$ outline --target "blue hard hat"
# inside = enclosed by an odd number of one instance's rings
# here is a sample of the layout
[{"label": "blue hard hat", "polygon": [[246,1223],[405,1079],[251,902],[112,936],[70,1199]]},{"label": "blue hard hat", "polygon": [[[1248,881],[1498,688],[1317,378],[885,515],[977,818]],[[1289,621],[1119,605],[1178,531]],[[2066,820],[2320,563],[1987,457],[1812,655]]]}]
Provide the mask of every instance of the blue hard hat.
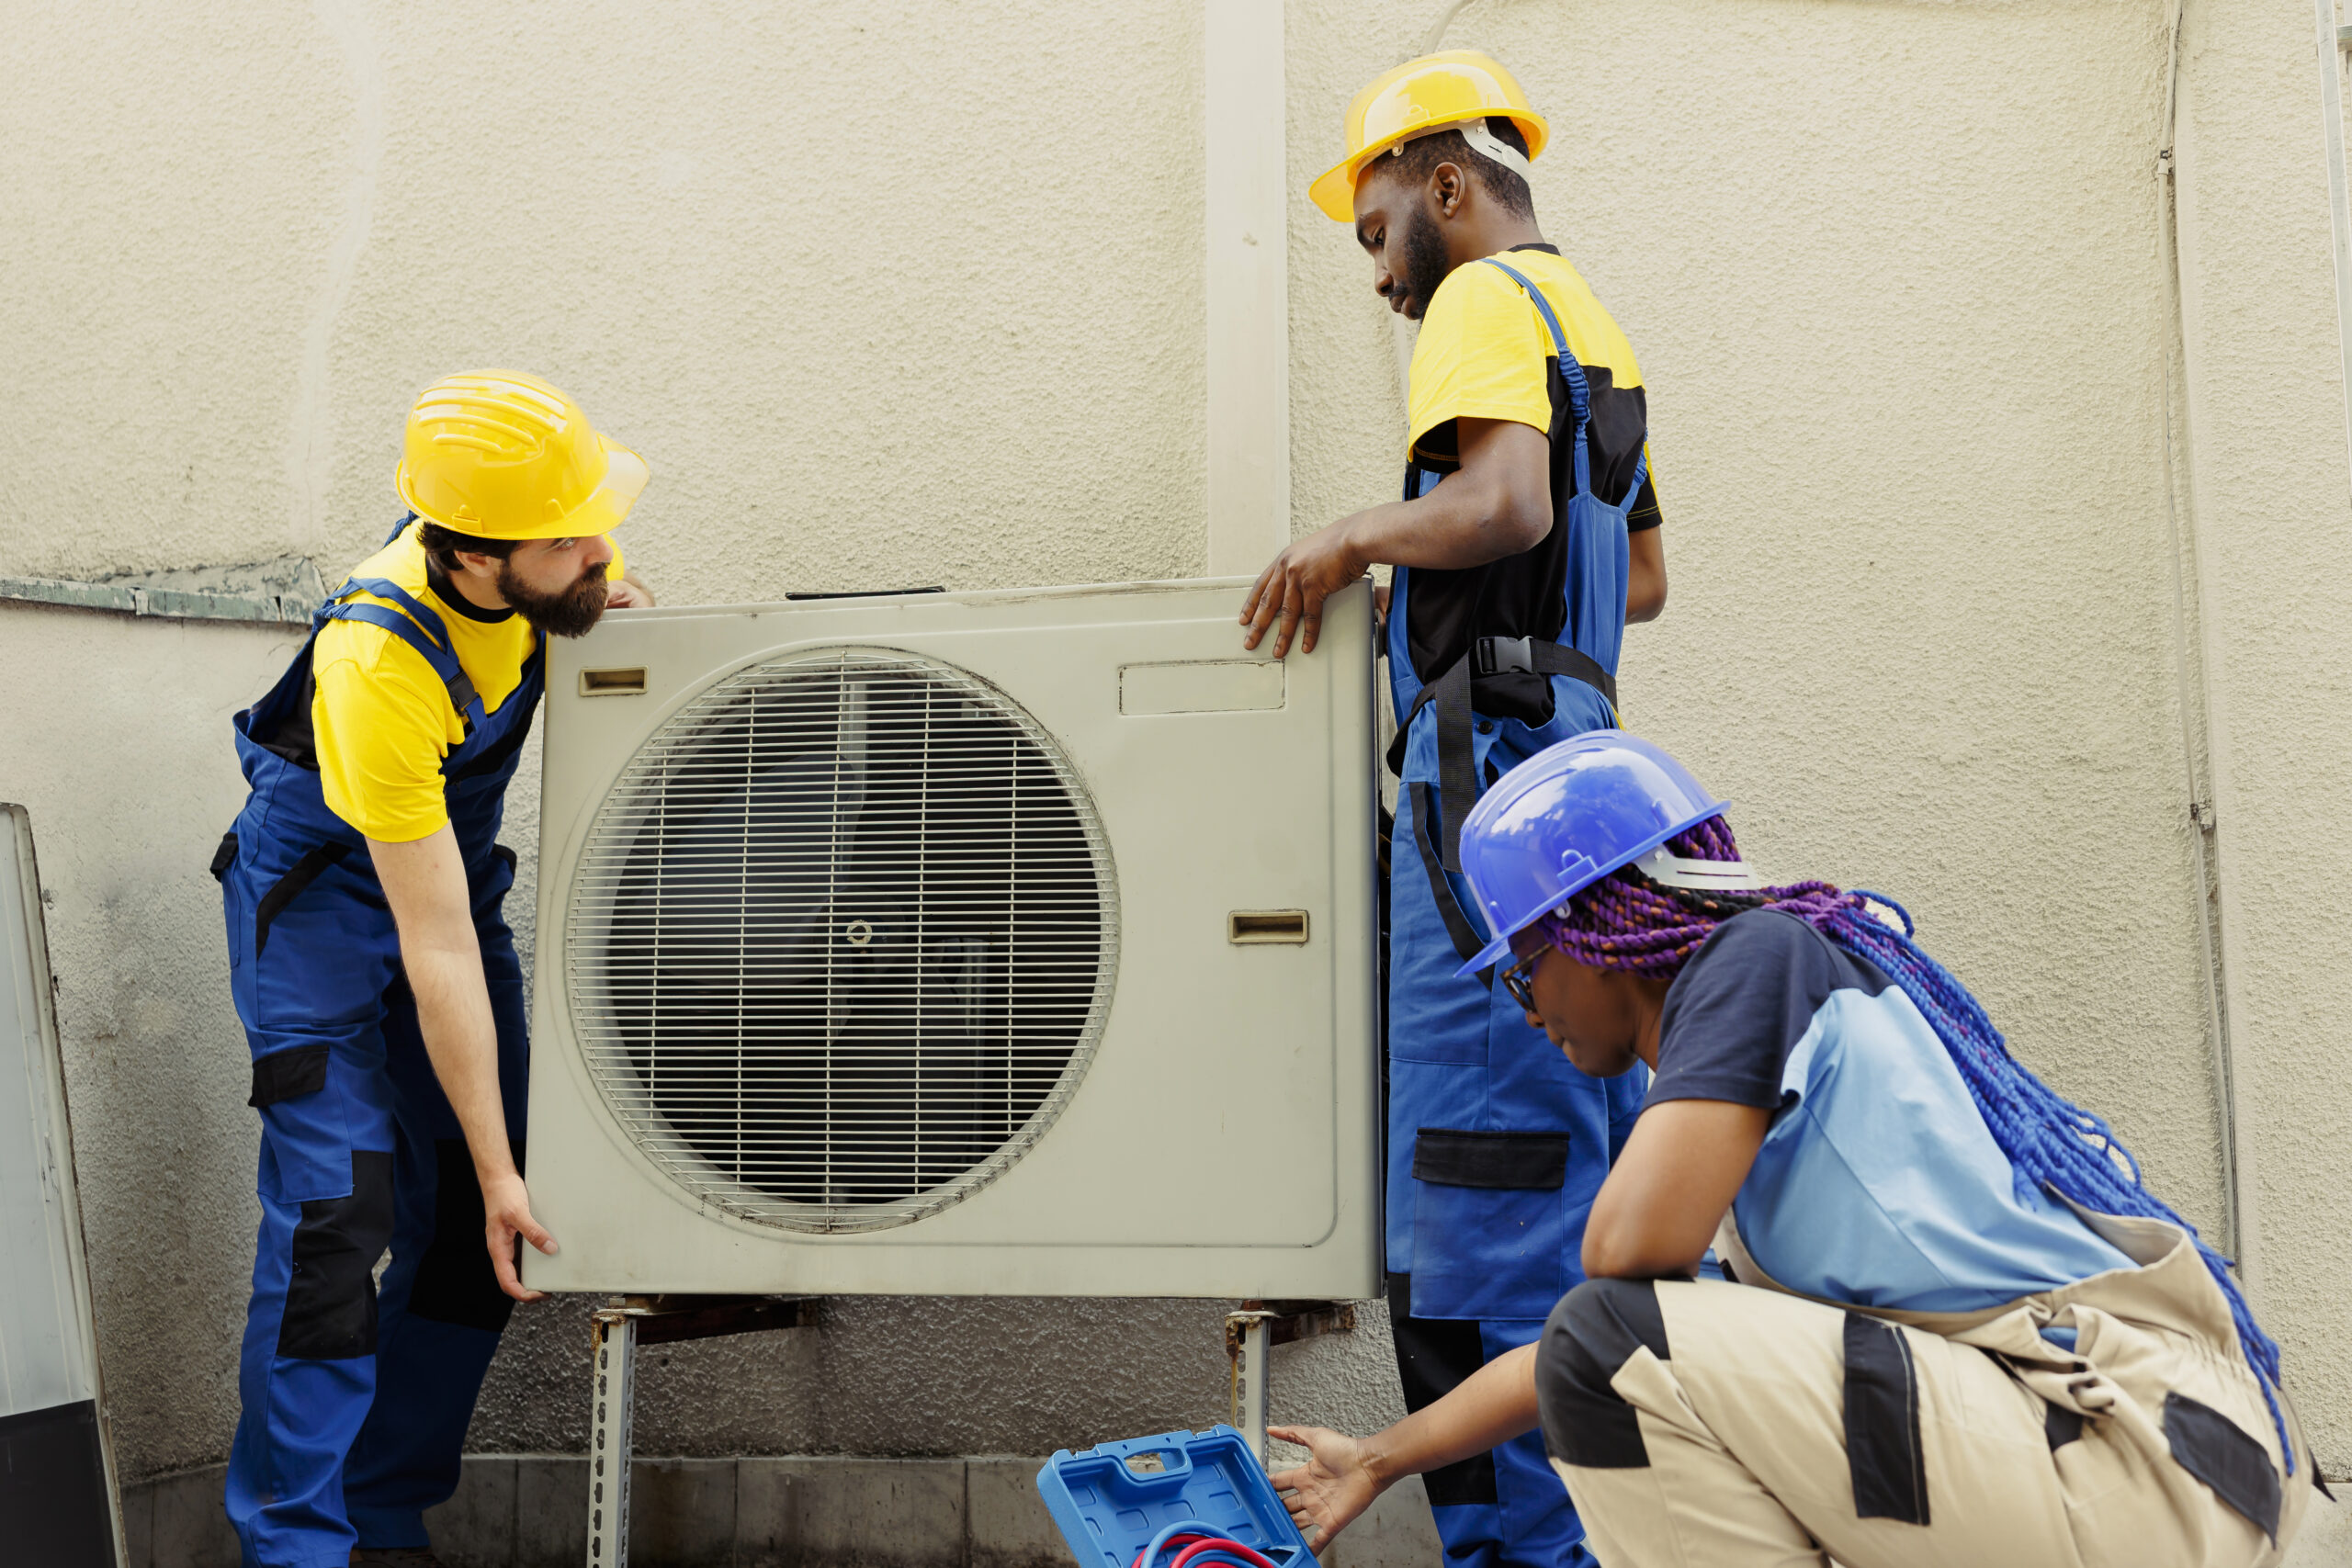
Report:
[{"label": "blue hard hat", "polygon": [[[1511,937],[1596,881],[1652,852],[1677,835],[1726,809],[1682,765],[1659,747],[1619,730],[1603,729],[1580,734],[1546,749],[1508,773],[1479,799],[1464,820],[1459,844],[1463,872],[1495,940],[1456,973],[1467,976],[1508,955]],[[1738,885],[1755,886],[1743,866],[1738,867]]]}]

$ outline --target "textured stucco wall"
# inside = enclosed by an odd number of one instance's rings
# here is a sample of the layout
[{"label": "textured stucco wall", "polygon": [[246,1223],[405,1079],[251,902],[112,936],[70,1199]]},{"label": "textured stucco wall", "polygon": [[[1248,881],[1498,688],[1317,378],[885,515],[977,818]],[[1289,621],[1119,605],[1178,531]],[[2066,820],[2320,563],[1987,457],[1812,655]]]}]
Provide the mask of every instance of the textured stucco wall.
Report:
[{"label": "textured stucco wall", "polygon": [[[850,5],[413,10],[326,0],[210,13],[13,6],[0,39],[0,570],[79,573],[314,552],[333,573],[381,533],[405,400],[448,367],[507,361],[555,377],[655,468],[626,543],[667,597],[718,602],[808,587],[1095,581],[1195,572],[1201,564],[1200,22],[1192,5],[967,6],[890,18]],[[2173,648],[2162,405],[2168,325],[2156,243],[2165,17],[2156,4],[1480,3],[1448,39],[1501,52],[1555,121],[1538,211],[1632,334],[1650,384],[1674,602],[1627,642],[1629,716],[1702,768],[1767,868],[1850,880],[1892,893],[2054,1083],[2109,1111],[2188,1213],[2212,1222],[2222,1190]],[[0,606],[0,795],[31,803],[50,885],[107,1367],[131,1474],[215,1459],[225,1450],[250,1211],[250,1116],[204,859],[237,798],[224,717],[266,685],[287,638]],[[2338,655],[2326,626],[2346,490],[2308,38],[2240,0],[2193,8],[2192,113],[2217,214],[2204,230],[2205,336],[2193,342],[2199,529],[2221,562],[2231,845],[2242,1053],[2275,1132],[2259,1150],[2276,1306],[2310,1405],[2343,1406],[2336,1214],[2319,1197],[2343,1106],[2320,1091],[2344,1008],[2298,905],[2262,893],[2321,856],[2345,759],[2309,678]],[[1227,1388],[1213,1303],[840,1302],[821,1331],[666,1350],[642,1397],[640,1439],[650,1451],[1027,1451],[1221,1415]],[[1294,510],[1302,531],[1395,491],[1400,428],[1391,331],[1351,242],[1300,199],[1290,223]],[[1295,188],[1329,162],[1346,98],[1419,40],[1437,5],[1290,0],[1290,157]],[[581,1304],[521,1313],[474,1433],[491,1450],[576,1447],[584,1428]],[[1396,1406],[1376,1308],[1359,1335],[1278,1354],[1277,1414],[1366,1425]],[[534,842],[535,761],[515,794],[510,839]],[[2352,1427],[2321,1416],[2335,1460],[2352,1459]]]}]

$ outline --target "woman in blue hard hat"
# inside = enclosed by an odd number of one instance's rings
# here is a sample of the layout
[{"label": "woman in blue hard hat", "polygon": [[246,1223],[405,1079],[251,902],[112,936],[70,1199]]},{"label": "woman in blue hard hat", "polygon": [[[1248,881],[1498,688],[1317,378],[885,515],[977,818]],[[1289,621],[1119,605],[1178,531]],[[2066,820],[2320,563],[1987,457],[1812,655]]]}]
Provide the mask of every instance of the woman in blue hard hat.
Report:
[{"label": "woman in blue hard hat", "polygon": [[[1386,1484],[1536,1426],[1607,1566],[1996,1563],[2263,1564],[2280,1559],[2317,1476],[2279,1385],[2278,1348],[2253,1320],[2225,1262],[2151,1191],[2103,1120],[2062,1100],[2015,1061],[1975,998],[1862,896],[1817,882],[1766,886],[1741,860],[1717,801],[1662,750],[1612,730],[1550,748],[1499,781],[1465,822],[1463,862],[1496,940],[1474,963],[1512,954],[1505,984],[1579,1069],[1605,1077],[1644,1063],[1656,1074],[1641,1116],[1593,1206],[1581,1247],[1587,1279],[1555,1306],[1538,1344],[1491,1363],[1446,1399],[1364,1440],[1317,1428],[1276,1429],[1311,1450],[1310,1463],[1275,1476],[1300,1523],[1336,1533]],[[1691,1278],[1712,1242],[1734,1283]]]}]

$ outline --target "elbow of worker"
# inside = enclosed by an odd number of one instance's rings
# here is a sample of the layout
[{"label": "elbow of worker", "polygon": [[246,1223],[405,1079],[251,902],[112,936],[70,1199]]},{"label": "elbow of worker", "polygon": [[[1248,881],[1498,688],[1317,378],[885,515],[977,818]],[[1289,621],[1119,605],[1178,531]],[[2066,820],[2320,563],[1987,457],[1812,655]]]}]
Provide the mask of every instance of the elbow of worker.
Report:
[{"label": "elbow of worker", "polygon": [[1603,1231],[1589,1228],[1583,1241],[1581,1251],[1581,1263],[1584,1274],[1589,1279],[1618,1278],[1627,1275],[1625,1249]]},{"label": "elbow of worker", "polygon": [[1637,574],[1629,584],[1626,615],[1629,623],[1654,621],[1662,612],[1668,600],[1668,581],[1662,572],[1654,575]]},{"label": "elbow of worker", "polygon": [[1548,495],[1541,499],[1541,503],[1508,502],[1497,508],[1489,525],[1498,543],[1505,545],[1505,554],[1518,554],[1532,548],[1547,537],[1555,523]]},{"label": "elbow of worker", "polygon": [[1589,1229],[1583,1242],[1581,1262],[1587,1278],[1648,1279],[1688,1277],[1695,1272],[1700,1258],[1663,1258],[1655,1246],[1644,1246],[1640,1238],[1617,1235],[1606,1229]]}]

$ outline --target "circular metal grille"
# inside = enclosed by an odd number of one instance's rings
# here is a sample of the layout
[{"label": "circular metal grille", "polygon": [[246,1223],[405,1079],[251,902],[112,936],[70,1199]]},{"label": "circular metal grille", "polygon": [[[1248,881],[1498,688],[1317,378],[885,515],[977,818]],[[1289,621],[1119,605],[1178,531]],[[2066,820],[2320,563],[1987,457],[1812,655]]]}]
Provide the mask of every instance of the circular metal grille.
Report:
[{"label": "circular metal grille", "polygon": [[571,890],[567,951],[573,1020],[592,1076],[622,1124],[667,1173],[707,1202],[790,1229],[841,1232],[906,1224],[956,1201],[1007,1168],[1047,1126],[1081,1077],[1106,1010],[1116,957],[1116,911],[1108,851],[1090,800],[1049,736],[997,689],[954,667],[902,652],[838,648],[751,667],[716,684],[667,720],[637,753],[596,813]]}]

